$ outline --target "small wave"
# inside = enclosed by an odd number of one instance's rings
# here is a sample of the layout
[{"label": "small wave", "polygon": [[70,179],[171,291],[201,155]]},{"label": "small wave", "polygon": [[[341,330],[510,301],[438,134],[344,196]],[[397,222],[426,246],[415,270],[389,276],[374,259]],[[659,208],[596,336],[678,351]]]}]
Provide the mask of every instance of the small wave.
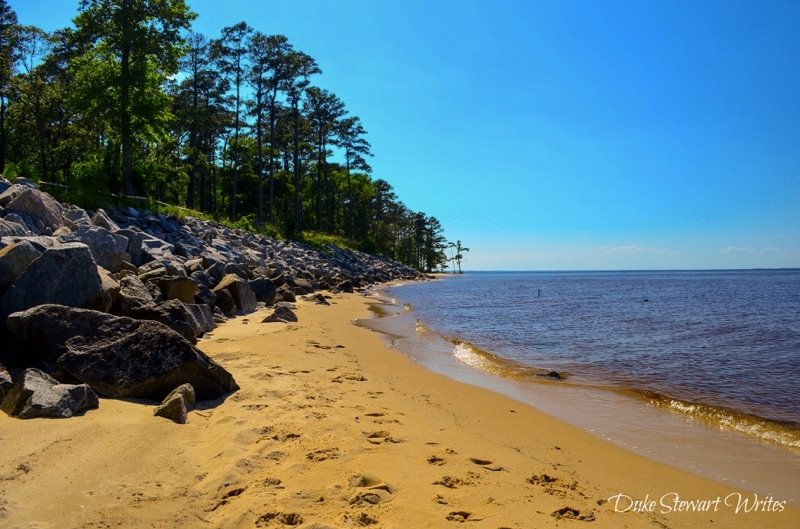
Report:
[{"label": "small wave", "polygon": [[640,395],[644,397],[650,405],[681,415],[691,420],[701,422],[723,430],[733,431],[774,444],[794,449],[800,449],[800,425],[775,421],[721,407],[681,400],[673,398],[649,391],[640,391]]},{"label": "small wave", "polygon": [[498,376],[510,378],[526,378],[541,377],[549,374],[549,371],[526,366],[501,357],[467,342],[457,338],[445,337],[445,339],[454,345],[452,352],[453,356],[462,362],[474,368],[488,372]]}]

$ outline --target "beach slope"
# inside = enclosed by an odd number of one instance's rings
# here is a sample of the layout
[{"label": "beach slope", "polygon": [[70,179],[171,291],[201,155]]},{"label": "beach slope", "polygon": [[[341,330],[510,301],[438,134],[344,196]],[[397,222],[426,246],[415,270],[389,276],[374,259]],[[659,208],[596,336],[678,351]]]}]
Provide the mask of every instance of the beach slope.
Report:
[{"label": "beach slope", "polygon": [[[386,347],[381,335],[352,324],[353,319],[369,317],[369,298],[353,294],[333,295],[330,306],[299,302],[299,323],[260,323],[269,310],[257,312],[222,325],[198,346],[232,373],[242,389],[219,403],[191,412],[184,426],[153,416],[152,406],[117,400],[102,400],[99,409],[69,420],[18,420],[0,415],[0,526],[47,528],[180,527],[192,528],[315,527],[436,528],[466,526],[478,528],[579,527],[624,528],[760,527],[787,528],[800,526],[800,512],[795,504],[761,504],[753,510],[753,495],[642,458],[508,398],[433,374]],[[637,503],[637,513],[628,498],[649,501]]]}]

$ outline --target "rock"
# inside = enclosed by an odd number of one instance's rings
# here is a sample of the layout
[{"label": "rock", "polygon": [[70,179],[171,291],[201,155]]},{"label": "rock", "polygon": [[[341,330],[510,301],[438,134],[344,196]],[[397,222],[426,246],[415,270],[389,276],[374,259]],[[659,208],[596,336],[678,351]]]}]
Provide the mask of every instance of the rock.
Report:
[{"label": "rock", "polygon": [[191,313],[197,325],[196,330],[198,337],[208,332],[212,331],[216,328],[211,307],[206,304],[186,304],[185,306]]},{"label": "rock", "polygon": [[98,394],[113,398],[142,398],[160,401],[174,388],[185,383],[191,383],[200,399],[212,399],[220,397],[238,389],[233,377],[227,371],[162,323],[115,316],[94,311],[58,305],[43,305],[9,316],[7,324],[10,330],[23,341],[30,350],[37,350],[44,356],[55,359],[56,366],[75,379],[90,385]]},{"label": "rock", "polygon": [[88,246],[96,263],[111,272],[118,272],[122,267],[122,263],[131,259],[127,251],[129,241],[125,236],[111,232],[104,228],[96,226],[79,226],[73,233],[61,238],[64,242],[82,242]]},{"label": "rock", "polygon": [[13,387],[13,380],[11,376],[6,367],[0,364],[0,403],[2,403],[9,390]]},{"label": "rock", "polygon": [[216,299],[215,307],[221,311],[225,317],[231,317],[236,314],[237,308],[235,300],[228,290],[223,289],[216,292],[215,291]]},{"label": "rock", "polygon": [[229,292],[233,298],[240,313],[249,313],[255,310],[257,301],[255,294],[247,281],[234,274],[229,274],[225,276],[213,290],[219,296],[220,290],[225,290]]},{"label": "rock", "polygon": [[338,291],[349,293],[353,293],[353,290],[354,291],[352,282],[348,280],[347,280],[340,282],[336,287]]},{"label": "rock", "polygon": [[256,297],[257,301],[263,302],[267,305],[274,305],[277,291],[276,287],[270,279],[263,277],[250,281],[249,283]]},{"label": "rock", "polygon": [[114,232],[120,230],[120,228],[108,215],[103,209],[98,209],[91,219],[92,224],[99,227],[103,228],[109,231]]},{"label": "rock", "polygon": [[292,303],[296,301],[295,293],[286,286],[278,288],[277,294],[277,298],[279,301],[292,302]]},{"label": "rock", "polygon": [[189,412],[194,408],[195,400],[195,394],[194,389],[191,384],[183,384],[175,389],[163,400],[161,404],[154,409],[154,416],[159,416],[167,418],[179,424],[185,424]]},{"label": "rock", "polygon": [[37,305],[52,303],[97,310],[104,310],[110,305],[109,293],[104,290],[95,263],[87,246],[79,243],[69,243],[48,249],[30,264],[27,268],[6,291],[0,300],[0,321],[11,313],[24,310]]},{"label": "rock", "polygon": [[0,206],[5,207],[28,188],[28,186],[24,186],[20,184],[16,183],[10,186],[6,189],[0,192]]},{"label": "rock", "polygon": [[5,206],[8,211],[27,214],[34,219],[39,220],[47,227],[52,230],[56,230],[63,225],[62,215],[63,207],[52,196],[37,189],[27,187],[9,202]]},{"label": "rock", "polygon": [[160,288],[166,300],[176,299],[186,303],[194,303],[195,298],[198,288],[198,283],[188,277],[173,276],[160,277],[156,282]]},{"label": "rock", "polygon": [[31,231],[24,226],[15,222],[10,222],[4,218],[0,218],[0,237],[23,237],[29,235],[31,235]]},{"label": "rock", "polygon": [[129,275],[121,278],[120,283],[120,290],[118,294],[117,302],[113,310],[114,314],[129,316],[134,312],[141,309],[155,305],[155,300],[143,282],[136,276]]},{"label": "rock", "polygon": [[129,312],[128,316],[136,319],[157,321],[166,325],[173,330],[178,333],[188,341],[192,343],[196,343],[196,337],[203,333],[199,323],[195,319],[192,313],[185,304],[178,300],[170,300],[159,304],[146,307]]},{"label": "rock", "polygon": [[201,303],[208,305],[210,307],[214,307],[216,303],[217,296],[209,287],[204,284],[200,283],[195,297],[195,301]]},{"label": "rock", "polygon": [[262,323],[277,322],[289,323],[290,322],[297,322],[298,319],[295,313],[290,309],[286,307],[282,306],[278,306],[271,314],[262,320]]},{"label": "rock", "polygon": [[91,220],[86,211],[80,208],[67,206],[62,214],[62,218],[67,226],[74,229],[80,226],[91,226],[92,224]]},{"label": "rock", "polygon": [[68,418],[89,409],[97,408],[100,403],[96,394],[87,384],[72,385],[68,384],[59,384],[57,380],[36,369],[26,369],[20,378],[7,394],[0,407],[11,416],[25,419],[41,417],[52,418]]},{"label": "rock", "polygon": [[0,249],[0,293],[13,283],[35,259],[41,256],[42,252],[37,249],[28,241],[22,240]]},{"label": "rock", "polygon": [[330,304],[327,300],[323,294],[317,293],[318,294],[309,295],[307,299],[317,304],[322,305],[330,305]]},{"label": "rock", "polygon": [[12,185],[9,181],[4,179],[5,178],[0,177],[0,195],[4,192]]},{"label": "rock", "polygon": [[102,311],[103,312],[107,312],[111,310],[119,295],[121,288],[120,283],[113,277],[109,271],[97,265],[97,271],[99,278],[100,276],[102,290],[105,291],[108,296],[108,301]]},{"label": "rock", "polygon": [[141,255],[142,263],[146,263],[150,261],[164,259],[173,257],[173,252],[174,246],[158,238],[151,237],[141,241]]}]

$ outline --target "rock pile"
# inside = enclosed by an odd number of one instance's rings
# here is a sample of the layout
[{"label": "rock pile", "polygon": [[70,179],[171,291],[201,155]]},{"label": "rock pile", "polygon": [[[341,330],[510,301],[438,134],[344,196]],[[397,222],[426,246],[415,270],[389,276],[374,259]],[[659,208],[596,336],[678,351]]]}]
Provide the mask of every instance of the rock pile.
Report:
[{"label": "rock pile", "polygon": [[349,292],[375,283],[419,277],[418,272],[388,259],[331,246],[321,250],[295,242],[279,240],[192,218],[180,219],[133,208],[92,212],[59,202],[27,180],[19,179],[13,184],[0,178],[0,402],[7,413],[21,417],[46,416],[67,417],[97,405],[96,395],[161,400],[182,384],[190,384],[199,399],[215,399],[238,389],[233,377],[194,346],[198,338],[229,317],[254,311],[260,304],[279,307],[274,321],[292,321],[280,304],[322,290]]}]

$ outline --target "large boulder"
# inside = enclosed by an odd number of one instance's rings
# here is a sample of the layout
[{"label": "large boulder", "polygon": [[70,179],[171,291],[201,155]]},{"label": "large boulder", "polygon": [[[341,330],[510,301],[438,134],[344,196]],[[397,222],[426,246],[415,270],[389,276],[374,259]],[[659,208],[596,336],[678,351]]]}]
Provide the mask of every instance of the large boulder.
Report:
[{"label": "large boulder", "polygon": [[109,294],[104,288],[95,263],[87,246],[80,243],[69,243],[47,249],[41,256],[34,260],[6,291],[0,300],[0,321],[11,313],[24,310],[37,305],[52,303],[97,310],[106,310],[110,303]]},{"label": "large boulder", "polygon": [[74,385],[70,384],[62,384],[48,375],[36,369],[26,369],[23,374],[3,399],[1,409],[11,416],[23,419],[36,418],[68,418],[89,409],[97,408],[100,403],[96,394],[87,384]]},{"label": "large boulder", "polygon": [[131,258],[127,251],[129,241],[125,236],[112,232],[102,227],[81,225],[71,234],[62,237],[63,241],[82,242],[88,246],[96,263],[111,272],[118,272],[122,267],[123,260],[128,262]]},{"label": "large boulder", "polygon": [[10,244],[0,250],[0,293],[13,283],[25,270],[34,260],[41,256],[42,252],[36,248],[28,241],[23,240]]},{"label": "large boulder", "polygon": [[5,206],[8,211],[22,213],[42,222],[43,225],[54,231],[64,224],[62,217],[63,208],[52,196],[37,189],[26,187],[9,202]]},{"label": "large boulder", "polygon": [[271,305],[275,303],[277,293],[277,289],[273,282],[268,278],[264,277],[260,277],[249,282],[250,285],[256,297],[257,301],[263,302],[267,305]]},{"label": "large boulder", "polygon": [[232,375],[178,334],[163,324],[155,321],[139,320],[59,305],[42,305],[10,316],[7,322],[9,329],[25,343],[27,347],[55,360],[56,366],[75,379],[88,384],[100,395],[115,398],[142,398],[160,401],[174,388],[185,383],[191,383],[200,399],[218,398],[238,389]]},{"label": "large boulder", "polygon": [[120,290],[117,297],[117,300],[112,310],[116,314],[124,316],[129,316],[138,310],[155,305],[155,300],[146,285],[137,276],[127,275],[120,279]]},{"label": "large boulder", "polygon": [[16,222],[11,222],[3,218],[0,218],[0,237],[23,237],[29,235],[32,233],[24,224],[20,224]]},{"label": "large boulder", "polygon": [[129,311],[127,316],[138,319],[157,321],[161,322],[180,334],[190,342],[195,343],[198,337],[214,328],[212,314],[210,308],[205,305],[186,304],[178,300],[170,300],[159,304],[143,307],[139,309]]},{"label": "large boulder", "polygon": [[194,280],[184,276],[164,276],[159,278],[155,281],[161,289],[165,299],[170,300],[174,299],[179,300],[185,303],[194,303],[196,293],[197,293],[199,284]]},{"label": "large boulder", "polygon": [[91,219],[92,224],[96,226],[100,227],[112,232],[118,231],[120,228],[108,215],[103,209],[98,209],[94,215]]},{"label": "large boulder", "polygon": [[213,290],[219,295],[219,291],[224,290],[231,294],[234,301],[239,312],[243,314],[252,312],[256,309],[257,300],[255,294],[247,281],[235,274],[229,274],[225,276]]}]

